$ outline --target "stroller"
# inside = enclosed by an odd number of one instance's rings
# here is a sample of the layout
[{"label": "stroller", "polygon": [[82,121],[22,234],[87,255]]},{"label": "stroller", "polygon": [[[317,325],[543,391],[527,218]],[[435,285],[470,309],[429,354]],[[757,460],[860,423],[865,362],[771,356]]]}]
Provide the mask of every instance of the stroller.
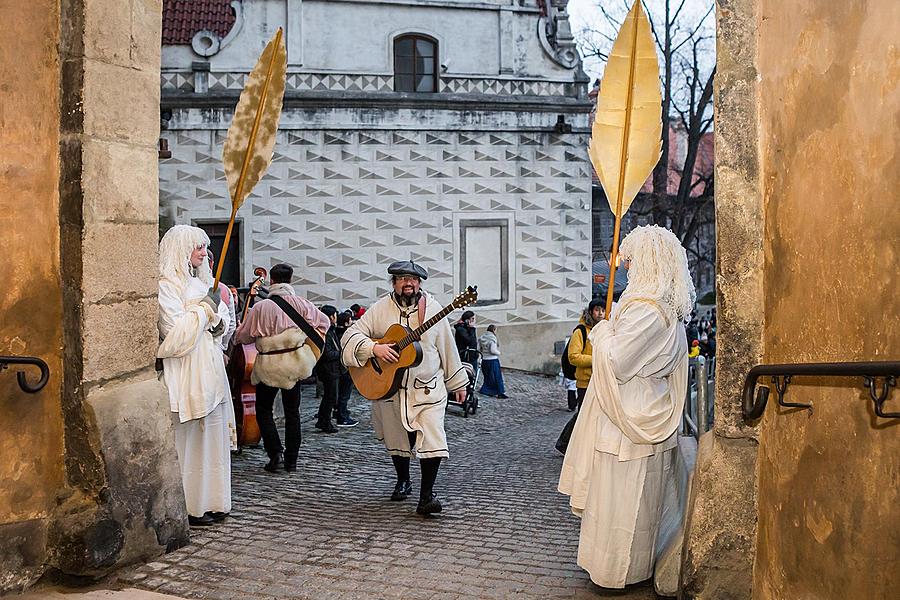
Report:
[{"label": "stroller", "polygon": [[468,349],[466,356],[463,360],[462,364],[468,375],[468,383],[465,389],[466,395],[463,403],[457,403],[455,393],[448,393],[448,399],[447,406],[454,406],[462,408],[464,417],[468,418],[469,414],[476,414],[478,407],[478,398],[475,392],[477,379],[480,373],[481,353],[475,349]]}]

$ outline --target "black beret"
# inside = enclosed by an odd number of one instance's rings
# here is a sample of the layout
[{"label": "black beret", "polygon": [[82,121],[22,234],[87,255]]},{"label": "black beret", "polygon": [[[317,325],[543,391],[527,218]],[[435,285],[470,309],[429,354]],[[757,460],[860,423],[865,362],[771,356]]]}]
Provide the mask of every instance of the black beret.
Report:
[{"label": "black beret", "polygon": [[388,273],[391,275],[411,275],[416,276],[423,280],[427,279],[427,272],[425,268],[410,260],[408,261],[398,261],[391,264],[388,268]]}]

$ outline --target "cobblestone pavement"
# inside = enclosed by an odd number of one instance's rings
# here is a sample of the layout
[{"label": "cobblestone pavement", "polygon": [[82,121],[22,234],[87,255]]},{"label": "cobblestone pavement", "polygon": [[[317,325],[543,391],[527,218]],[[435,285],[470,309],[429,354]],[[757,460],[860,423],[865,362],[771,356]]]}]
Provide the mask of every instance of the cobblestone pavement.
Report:
[{"label": "cobblestone pavement", "polygon": [[302,400],[303,440],[297,473],[270,474],[261,469],[266,460],[263,449],[247,449],[233,460],[233,512],[225,524],[192,530],[192,544],[122,575],[118,583],[186,597],[225,599],[390,599],[600,598],[655,599],[651,586],[621,591],[599,589],[576,564],[579,522],[555,488],[562,459],[552,444],[570,415],[565,408],[565,394],[551,379],[506,371],[508,401],[482,397],[478,414],[465,419],[455,406],[448,409],[446,423],[452,458],[442,464],[435,490],[444,505],[444,512],[430,519],[415,515],[419,469],[413,464],[414,495],[404,502],[389,501],[395,478],[389,458],[372,434],[368,402],[355,395],[350,404],[361,425],[330,435],[317,432],[310,420],[317,407],[311,387]]}]

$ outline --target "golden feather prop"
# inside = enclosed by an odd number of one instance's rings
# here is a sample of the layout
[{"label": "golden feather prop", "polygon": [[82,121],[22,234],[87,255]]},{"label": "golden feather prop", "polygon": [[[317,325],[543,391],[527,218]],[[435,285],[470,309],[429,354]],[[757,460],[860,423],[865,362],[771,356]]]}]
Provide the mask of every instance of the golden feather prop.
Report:
[{"label": "golden feather prop", "polygon": [[661,148],[661,99],[658,62],[649,21],[641,6],[640,0],[635,0],[634,4],[620,28],[608,59],[601,85],[588,153],[603,187],[615,219],[615,223],[606,306],[606,319],[611,311],[621,220],[659,160]]},{"label": "golden feather prop", "polygon": [[228,248],[236,214],[241,205],[268,168],[272,160],[275,141],[284,96],[287,60],[282,28],[276,34],[262,52],[242,91],[225,141],[222,159],[232,201],[232,211],[216,273],[215,284],[217,289]]}]

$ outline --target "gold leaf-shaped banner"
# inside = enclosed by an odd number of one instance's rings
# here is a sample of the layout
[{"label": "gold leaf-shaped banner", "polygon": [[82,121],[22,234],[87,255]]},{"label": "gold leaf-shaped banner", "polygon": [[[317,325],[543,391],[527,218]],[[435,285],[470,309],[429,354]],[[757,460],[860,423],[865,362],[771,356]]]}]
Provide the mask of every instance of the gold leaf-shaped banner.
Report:
[{"label": "gold leaf-shaped banner", "polygon": [[661,100],[658,62],[649,21],[642,9],[640,0],[636,0],[622,25],[610,53],[602,80],[589,148],[589,155],[603,187],[613,214],[621,218],[627,210],[659,160],[661,148]]},{"label": "gold leaf-shaped banner", "polygon": [[287,59],[281,28],[266,46],[249,76],[239,99],[232,122],[229,128],[223,150],[223,163],[234,213],[239,208],[270,165],[272,157],[284,95]]}]

